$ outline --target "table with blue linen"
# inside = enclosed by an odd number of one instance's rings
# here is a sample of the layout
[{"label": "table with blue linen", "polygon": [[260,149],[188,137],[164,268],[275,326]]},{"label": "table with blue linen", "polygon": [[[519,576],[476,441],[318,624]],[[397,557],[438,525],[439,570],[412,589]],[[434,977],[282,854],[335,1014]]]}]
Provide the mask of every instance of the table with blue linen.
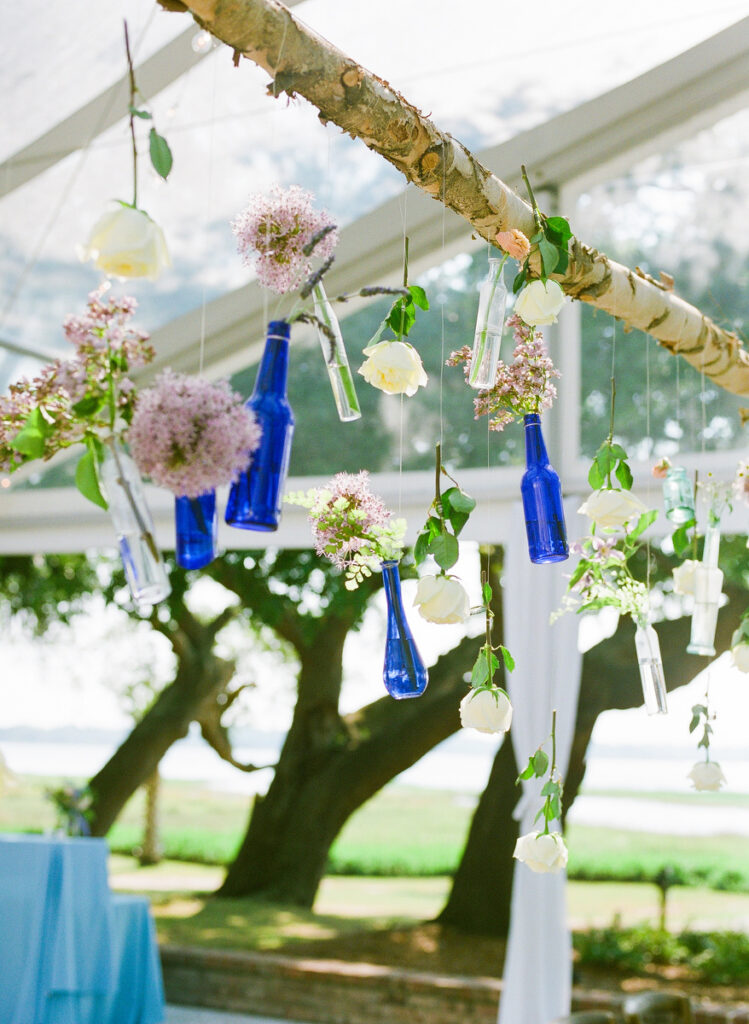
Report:
[{"label": "table with blue linen", "polygon": [[0,835],[0,1024],[161,1024],[164,1018],[164,996],[153,924],[146,898],[111,894],[108,884],[107,867],[108,848],[103,839],[19,835]]}]

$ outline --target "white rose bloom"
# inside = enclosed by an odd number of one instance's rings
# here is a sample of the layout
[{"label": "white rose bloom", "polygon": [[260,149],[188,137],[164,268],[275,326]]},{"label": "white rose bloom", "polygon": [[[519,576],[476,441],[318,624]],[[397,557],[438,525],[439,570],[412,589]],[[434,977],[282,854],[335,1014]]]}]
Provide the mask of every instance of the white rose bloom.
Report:
[{"label": "white rose bloom", "polygon": [[514,851],[513,857],[524,863],[532,870],[539,873],[557,873],[567,866],[568,852],[564,841],[559,831],[546,834],[538,832],[531,832],[517,839]]},{"label": "white rose bloom", "polygon": [[694,788],[699,791],[717,791],[727,782],[718,763],[707,761],[702,761],[696,763],[692,768],[687,777],[691,779]]},{"label": "white rose bloom", "polygon": [[505,694],[498,689],[490,690],[479,690],[471,689],[461,701],[459,706],[461,725],[465,728],[473,728],[480,732],[490,734],[506,732],[510,729],[513,711],[511,703]]},{"label": "white rose bloom", "polygon": [[468,595],[461,583],[457,580],[444,575],[427,575],[419,580],[414,601],[422,617],[430,622],[441,624],[449,624],[463,622],[468,618],[470,611],[470,603]]},{"label": "white rose bloom", "polygon": [[93,259],[97,267],[106,273],[121,278],[146,277],[154,281],[166,267],[172,266],[162,229],[144,211],[118,204],[103,214],[94,226],[82,254],[84,260]]},{"label": "white rose bloom", "polygon": [[674,593],[686,596],[694,594],[695,580],[695,570],[701,563],[697,560],[688,559],[678,566],[673,569],[673,585]]},{"label": "white rose bloom", "polygon": [[428,378],[417,351],[410,343],[395,341],[382,341],[364,349],[364,354],[368,357],[358,371],[368,383],[388,394],[404,394],[410,397],[415,394],[419,386],[426,386]]},{"label": "white rose bloom", "polygon": [[749,673],[749,643],[743,642],[731,648],[731,652],[733,663],[739,670],[745,673]]},{"label": "white rose bloom", "polygon": [[550,280],[545,283],[540,280],[534,280],[525,286],[519,294],[515,304],[514,311],[526,323],[532,326],[546,325],[557,322],[557,315],[564,304],[565,298],[564,292],[558,283]]},{"label": "white rose bloom", "polygon": [[600,529],[613,529],[620,528],[634,516],[638,516],[647,511],[647,507],[633,494],[629,491],[622,491],[610,489],[602,489],[592,493],[577,511],[586,515],[593,520]]}]

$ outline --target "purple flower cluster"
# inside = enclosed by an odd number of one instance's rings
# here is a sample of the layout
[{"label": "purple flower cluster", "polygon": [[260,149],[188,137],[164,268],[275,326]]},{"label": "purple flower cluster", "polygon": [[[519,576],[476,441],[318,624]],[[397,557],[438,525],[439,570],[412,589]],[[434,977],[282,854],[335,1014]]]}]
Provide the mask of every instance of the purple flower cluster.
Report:
[{"label": "purple flower cluster", "polygon": [[[324,211],[317,211],[312,207],[313,195],[296,185],[283,189],[276,184],[266,193],[251,196],[247,206],[234,220],[231,225],[238,242],[238,251],[247,265],[254,265],[260,284],[279,294],[283,294],[298,288],[311,272],[311,259],[303,251],[313,238],[331,223],[329,215]],[[315,245],[313,255],[324,261],[332,255],[338,239],[337,230],[332,230]]]},{"label": "purple flower cluster", "polygon": [[244,407],[242,398],[224,381],[214,383],[165,370],[156,380],[154,385],[140,394],[129,432],[131,451],[140,471],[178,496],[196,497],[219,486],[230,483],[248,464],[250,456],[260,442],[260,429],[252,413]]},{"label": "purple flower cluster", "polygon": [[354,564],[353,555],[371,544],[375,539],[374,531],[376,527],[385,527],[390,521],[391,515],[381,499],[369,491],[369,473],[361,470],[358,474],[340,473],[333,477],[320,502],[312,509],[310,517],[313,527],[313,537],[317,554],[327,556],[338,568],[345,568]]},{"label": "purple flower cluster", "polygon": [[154,352],[145,333],[130,326],[129,322],[136,309],[136,300],[130,297],[104,298],[108,284],[89,295],[86,312],[81,316],[68,316],[63,323],[63,331],[76,350],[72,359],[56,361],[46,366],[31,380],[23,379],[10,386],[8,395],[0,397],[0,469],[12,471],[29,458],[14,451],[12,443],[34,409],[38,409],[45,425],[43,458],[48,459],[59,450],[82,440],[87,433],[95,433],[102,427],[113,429],[115,418],[130,419],[135,400],[134,385],[126,375],[131,368],[145,365],[153,358]]},{"label": "purple flower cluster", "polygon": [[[490,415],[490,429],[500,431],[518,417],[550,408],[557,393],[553,380],[560,376],[548,355],[541,334],[515,314],[507,320],[507,326],[512,328],[515,341],[512,364],[507,365],[501,359],[498,364],[496,379],[492,388],[481,392],[474,400],[475,416]],[[451,353],[446,365],[464,365],[464,374],[469,377],[472,351],[466,346]]]}]

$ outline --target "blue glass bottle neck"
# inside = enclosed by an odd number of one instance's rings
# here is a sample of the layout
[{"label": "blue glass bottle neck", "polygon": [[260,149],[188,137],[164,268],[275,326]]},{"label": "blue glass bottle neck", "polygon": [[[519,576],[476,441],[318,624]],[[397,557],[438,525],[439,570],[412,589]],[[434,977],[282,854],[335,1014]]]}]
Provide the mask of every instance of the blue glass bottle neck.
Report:
[{"label": "blue glass bottle neck", "polygon": [[289,325],[284,321],[273,321],[269,325],[264,352],[259,367],[254,388],[254,394],[271,391],[285,397],[288,371],[289,337]]},{"label": "blue glass bottle neck", "polygon": [[540,415],[536,414],[528,414],[524,416],[525,430],[526,460],[527,464],[536,464],[547,465],[549,461],[541,429]]}]

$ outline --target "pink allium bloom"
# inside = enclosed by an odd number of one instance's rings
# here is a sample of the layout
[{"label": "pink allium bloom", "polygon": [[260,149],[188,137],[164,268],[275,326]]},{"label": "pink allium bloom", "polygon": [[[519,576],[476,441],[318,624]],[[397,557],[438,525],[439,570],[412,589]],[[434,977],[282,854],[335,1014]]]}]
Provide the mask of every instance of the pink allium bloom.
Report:
[{"label": "pink allium bloom", "polygon": [[[500,431],[515,419],[526,414],[539,413],[552,406],[557,394],[553,379],[560,377],[546,351],[542,334],[527,324],[517,314],[507,319],[507,326],[512,328],[516,344],[513,364],[507,365],[501,359],[498,363],[495,384],[491,389],[481,391],[474,400],[475,417],[490,415],[490,429]],[[464,373],[468,378],[472,353],[470,347],[466,346],[453,352],[447,361],[447,365],[464,364]]]},{"label": "pink allium bloom", "polygon": [[[313,195],[296,185],[283,189],[276,184],[265,194],[251,195],[248,205],[234,220],[231,225],[238,242],[238,251],[247,265],[254,265],[260,284],[280,294],[291,291],[300,286],[312,270],[311,258],[302,251],[315,235],[332,222],[326,211],[315,210],[312,205]],[[338,239],[337,231],[333,230],[317,243],[311,256],[324,261],[332,255]]]},{"label": "pink allium bloom", "polygon": [[358,474],[340,473],[333,477],[328,487],[330,495],[323,508],[314,510],[310,517],[313,528],[313,537],[317,554],[327,556],[338,568],[344,568],[352,564],[351,555],[368,545],[373,539],[372,528],[389,524],[391,515],[381,499],[369,491],[369,473],[361,470]]},{"label": "pink allium bloom", "polygon": [[129,438],[132,454],[141,472],[176,495],[194,498],[231,481],[247,467],[250,455],[260,442],[260,429],[252,413],[244,407],[242,398],[224,381],[215,383],[165,370],[159,375],[153,386],[140,394],[130,429]]}]

